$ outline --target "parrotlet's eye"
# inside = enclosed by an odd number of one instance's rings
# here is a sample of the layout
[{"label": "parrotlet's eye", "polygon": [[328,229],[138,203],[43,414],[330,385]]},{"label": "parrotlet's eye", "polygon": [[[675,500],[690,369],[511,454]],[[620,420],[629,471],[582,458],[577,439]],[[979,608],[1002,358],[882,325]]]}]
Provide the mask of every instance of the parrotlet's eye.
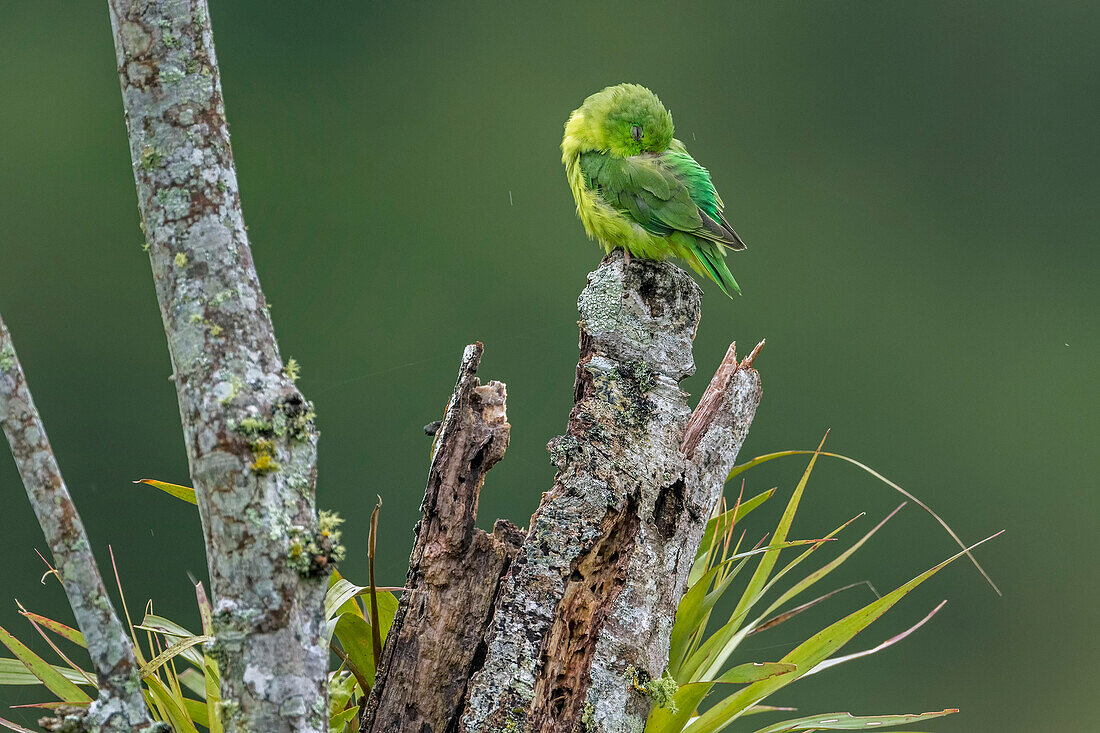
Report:
[{"label": "parrotlet's eye", "polygon": [[643,132],[640,126],[634,125],[631,129],[631,136],[636,142],[640,142],[643,136]]}]

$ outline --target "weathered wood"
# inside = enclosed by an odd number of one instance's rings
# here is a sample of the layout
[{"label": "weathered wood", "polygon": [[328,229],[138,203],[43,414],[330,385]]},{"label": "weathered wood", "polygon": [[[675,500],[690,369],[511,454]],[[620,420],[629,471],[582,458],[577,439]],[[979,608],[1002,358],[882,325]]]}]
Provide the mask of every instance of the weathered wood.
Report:
[{"label": "weathered wood", "polygon": [[324,574],[338,552],[320,528],[315,506],[317,436],[312,408],[294,385],[294,371],[286,372],[253,262],[241,206],[206,0],[108,0],[139,206],[170,355],[192,479],[202,522],[214,604],[215,653],[221,665],[224,726],[229,733],[326,730],[326,679],[329,655],[324,633]]},{"label": "weathered wood", "polygon": [[700,315],[700,290],[688,275],[672,265],[636,259],[628,263],[615,251],[592,273],[579,301],[581,334],[574,402],[566,435],[550,442],[551,458],[559,468],[552,489],[544,495],[520,553],[504,580],[487,638],[485,663],[470,683],[461,729],[470,733],[508,730],[570,733],[583,727],[590,733],[629,733],[643,728],[651,704],[636,685],[639,679],[660,677],[665,671],[672,623],[704,527],[751,422],[761,394],[759,376],[748,364],[724,363],[693,429],[691,457],[680,451],[691,412],[680,381],[694,372],[691,346]]},{"label": "weathered wood", "polygon": [[6,326],[0,317],[0,421],[31,503],[42,529],[78,626],[83,633],[97,679],[99,696],[89,707],[84,721],[86,729],[116,732],[149,730],[152,724],[142,696],[137,663],[131,642],[108,597],[78,512],[64,482]]},{"label": "weathered wood", "polygon": [[487,472],[502,458],[509,441],[510,427],[506,419],[506,386],[496,380],[482,386],[476,374],[484,347],[479,342],[464,349],[458,380],[437,436],[404,592],[384,649],[374,689],[361,722],[361,731],[445,733],[457,722],[470,674],[483,651],[482,640],[501,577],[522,542],[523,533],[507,521],[498,520],[491,535],[475,527],[479,493]]}]

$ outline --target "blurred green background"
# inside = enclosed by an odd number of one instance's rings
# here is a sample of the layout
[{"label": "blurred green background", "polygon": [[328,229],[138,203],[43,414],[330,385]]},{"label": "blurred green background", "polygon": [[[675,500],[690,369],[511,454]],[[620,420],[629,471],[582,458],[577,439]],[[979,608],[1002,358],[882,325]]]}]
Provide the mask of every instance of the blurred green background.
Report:
[{"label": "blurred green background", "polygon": [[[699,394],[732,338],[745,348],[767,337],[759,366],[766,393],[741,458],[781,449],[813,447],[830,427],[829,446],[872,465],[928,501],[969,541],[1007,527],[979,556],[1006,594],[997,599],[971,566],[958,562],[868,630],[850,649],[869,647],[916,621],[943,597],[951,602],[920,634],[880,655],[800,682],[772,701],[814,712],[888,713],[960,707],[963,714],[927,726],[938,731],[1082,731],[1095,729],[1096,569],[1098,390],[1097,228],[1100,5],[1080,2],[580,3],[294,3],[214,2],[212,12],[247,222],[284,353],[303,363],[302,389],[317,405],[322,436],[319,502],[348,518],[346,576],[365,581],[365,523],[377,495],[383,496],[380,583],[402,583],[430,446],[420,427],[442,414],[463,345],[478,338],[487,345],[481,376],[508,382],[512,446],[481,494],[481,525],[501,515],[524,525],[553,476],[543,445],[565,428],[576,356],[576,296],[601,256],[577,223],[558,157],[562,123],[588,93],[627,79],[651,86],[675,114],[678,135],[710,171],[749,250],[729,260],[746,294],[732,302],[707,282],[691,390]],[[170,368],[138,222],[106,3],[4,3],[0,47],[0,299],[65,474],[101,561],[113,545],[133,613],[150,597],[159,613],[199,626],[186,572],[206,577],[196,512],[131,480],[142,477],[189,482]],[[5,560],[0,568],[0,625],[33,636],[11,600],[69,619],[58,585],[39,586],[43,541],[12,463],[0,460]],[[929,518],[910,506],[850,563],[838,584],[867,578],[882,593],[953,552],[953,544]],[[853,540],[898,503],[899,497],[846,465],[826,462],[814,474],[794,535],[814,537],[862,510]],[[803,626],[787,625],[745,642],[756,660],[776,660],[800,638],[871,598],[855,589],[819,607]],[[805,463],[788,459],[747,474],[749,492],[779,485],[782,495],[749,532],[768,532]],[[0,705],[48,698],[46,691],[0,689]]]}]

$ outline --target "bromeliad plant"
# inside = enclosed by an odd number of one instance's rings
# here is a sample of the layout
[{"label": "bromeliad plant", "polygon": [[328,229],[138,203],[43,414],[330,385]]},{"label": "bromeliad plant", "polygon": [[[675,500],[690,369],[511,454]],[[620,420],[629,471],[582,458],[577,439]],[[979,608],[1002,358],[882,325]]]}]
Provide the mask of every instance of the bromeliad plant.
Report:
[{"label": "bromeliad plant", "polygon": [[[731,509],[720,503],[706,528],[704,538],[689,576],[689,589],[681,601],[671,635],[670,661],[665,680],[648,682],[655,704],[647,722],[646,733],[716,733],[744,716],[794,709],[766,704],[769,697],[799,679],[850,660],[874,654],[909,636],[934,616],[946,602],[940,604],[917,624],[871,649],[837,657],[837,651],[921,583],[992,536],[951,557],[857,611],[829,625],[774,662],[748,662],[727,666],[741,655],[738,648],[747,637],[771,629],[840,592],[860,583],[836,589],[793,607],[789,605],[838,568],[903,507],[904,503],[831,561],[792,584],[761,611],[764,597],[794,570],[861,515],[841,525],[823,539],[810,541],[809,546],[780,567],[780,550],[793,545],[786,539],[815,463],[820,456],[830,456],[855,464],[923,506],[959,541],[944,521],[904,490],[862,464],[843,456],[822,452],[820,445],[817,451],[789,451],[765,455],[732,469],[729,480],[751,468],[781,456],[813,454],[781,517],[768,547],[747,552],[740,551],[745,533],[733,541],[739,521],[774,495],[775,488],[746,499],[740,494]],[[756,733],[791,733],[796,731],[877,729],[944,716],[958,711],[949,709],[922,714],[856,717],[846,713],[833,713],[787,720],[760,728]],[[733,585],[751,558],[760,557],[728,618],[715,630],[711,621],[717,602],[733,595]],[[703,700],[714,690],[731,690],[703,710]]]},{"label": "bromeliad plant", "polygon": [[[202,583],[194,583],[202,630],[198,635],[169,619],[153,614],[151,601],[140,624],[132,623],[116,567],[115,576],[124,612],[139,664],[143,695],[153,719],[168,724],[175,733],[219,733],[220,675],[217,662],[203,646],[211,640],[211,606]],[[351,584],[333,569],[325,601],[327,637],[339,664],[329,673],[329,730],[333,733],[357,733],[359,706],[374,685],[376,665],[399,603],[393,592],[401,588],[379,588],[374,585],[374,563],[379,506],[372,513],[368,540],[369,586]],[[96,677],[77,664],[57,645],[60,640],[84,649],[84,638],[77,629],[19,607],[20,612],[63,662],[52,665],[0,626],[0,641],[14,656],[0,659],[0,685],[44,685],[57,700],[22,706],[52,711],[55,716],[40,722],[49,729],[62,730],[67,709],[85,707],[96,697]],[[194,505],[193,488],[144,479],[146,483]],[[0,718],[0,727],[25,733],[34,731]],[[47,574],[57,576],[52,567]]]},{"label": "bromeliad plant", "polygon": [[[815,463],[821,455],[840,459],[858,466],[922,506],[961,544],[947,524],[915,497],[862,464],[844,456],[821,451],[788,451],[762,456],[732,469],[729,480],[776,457],[812,454],[769,542],[743,551],[744,531],[735,540],[737,524],[775,494],[775,488],[745,499],[742,491],[731,509],[720,503],[707,525],[672,629],[668,673],[660,680],[633,680],[655,699],[645,733],[716,733],[742,717],[794,709],[767,704],[768,697],[803,677],[892,646],[920,628],[944,606],[943,602],[916,624],[873,648],[840,656],[836,652],[913,589],[987,539],[959,553],[810,637],[777,661],[731,664],[745,638],[775,627],[856,584],[838,588],[790,608],[791,603],[839,567],[903,507],[904,503],[831,561],[797,581],[760,612],[764,597],[785,577],[862,515],[853,518],[820,539],[788,540],[788,535]],[[132,625],[116,568],[115,577],[141,669],[144,696],[152,717],[179,733],[219,732],[220,678],[217,663],[203,646],[211,639],[211,607],[201,582],[194,584],[203,633],[197,634],[153,612],[150,603],[140,624]],[[380,502],[372,514],[368,539],[369,585],[355,586],[333,569],[325,602],[327,637],[339,663],[329,676],[330,730],[334,733],[357,732],[359,707],[373,686],[378,658],[397,609],[396,588],[376,588],[373,569]],[[84,647],[80,631],[20,607],[20,611],[64,664],[50,664],[0,627],[0,641],[15,657],[0,660],[0,685],[44,685],[58,700],[29,706],[64,714],[64,708],[86,706],[95,696],[95,679],[60,649],[58,640]],[[797,731],[878,729],[935,718],[958,712],[949,709],[923,714],[855,717],[843,712],[787,720],[760,728],[755,733],[793,733]],[[757,563],[727,620],[715,629],[711,621],[718,602],[731,596],[735,582],[752,559]],[[194,505],[193,489],[148,479],[141,481]],[[724,697],[702,710],[703,702],[714,690],[731,690]],[[797,546],[805,549],[780,567],[780,552]],[[34,733],[1,718],[0,727]],[[339,542],[339,531],[333,530],[332,543]]]}]

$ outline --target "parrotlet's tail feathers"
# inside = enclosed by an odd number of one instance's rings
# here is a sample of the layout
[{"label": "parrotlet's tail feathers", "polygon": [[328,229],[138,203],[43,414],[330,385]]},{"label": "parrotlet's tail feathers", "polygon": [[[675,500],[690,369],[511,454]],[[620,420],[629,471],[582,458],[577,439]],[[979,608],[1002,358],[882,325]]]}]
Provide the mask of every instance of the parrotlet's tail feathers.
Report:
[{"label": "parrotlet's tail feathers", "polygon": [[[741,295],[739,286],[725,262],[725,253],[720,245],[714,242],[706,241],[698,241],[696,245],[689,247],[709,277],[716,282],[726,295],[732,298],[734,294]],[[744,249],[744,244],[738,237],[737,241],[741,243],[741,247],[732,249]]]}]

